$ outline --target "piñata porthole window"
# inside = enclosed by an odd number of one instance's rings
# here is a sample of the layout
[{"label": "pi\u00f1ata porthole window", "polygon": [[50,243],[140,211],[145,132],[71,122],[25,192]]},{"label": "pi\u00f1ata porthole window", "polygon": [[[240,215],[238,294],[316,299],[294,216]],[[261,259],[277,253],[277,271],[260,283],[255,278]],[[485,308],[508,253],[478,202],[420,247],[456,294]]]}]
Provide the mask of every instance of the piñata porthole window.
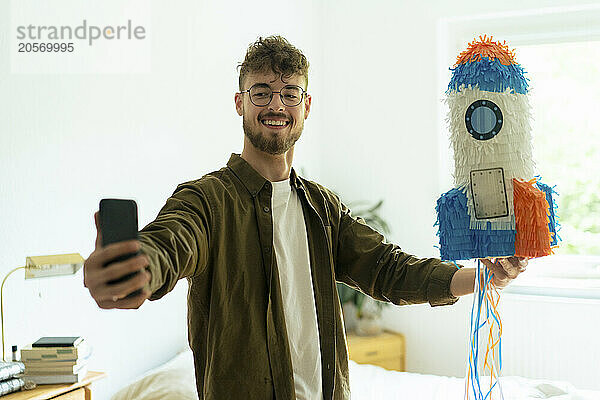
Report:
[{"label": "pi\u00f1ata porthole window", "polygon": [[503,122],[503,117],[500,109],[494,102],[487,100],[477,100],[468,107],[465,116],[465,122],[467,130],[474,139],[481,140],[488,140],[496,136],[501,130]]}]

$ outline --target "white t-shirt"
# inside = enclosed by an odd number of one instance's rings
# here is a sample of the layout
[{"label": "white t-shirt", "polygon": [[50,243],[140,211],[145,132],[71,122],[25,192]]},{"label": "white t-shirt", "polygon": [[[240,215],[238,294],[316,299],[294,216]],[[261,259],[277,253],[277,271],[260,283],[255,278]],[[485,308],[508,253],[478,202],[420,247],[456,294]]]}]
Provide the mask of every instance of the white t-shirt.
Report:
[{"label": "white t-shirt", "polygon": [[296,399],[301,400],[322,399],[321,357],[316,312],[309,257],[309,252],[306,228],[301,204],[295,189],[291,188],[289,180],[271,183],[273,188],[272,207],[274,248],[276,257],[283,300],[285,318],[294,376]]}]

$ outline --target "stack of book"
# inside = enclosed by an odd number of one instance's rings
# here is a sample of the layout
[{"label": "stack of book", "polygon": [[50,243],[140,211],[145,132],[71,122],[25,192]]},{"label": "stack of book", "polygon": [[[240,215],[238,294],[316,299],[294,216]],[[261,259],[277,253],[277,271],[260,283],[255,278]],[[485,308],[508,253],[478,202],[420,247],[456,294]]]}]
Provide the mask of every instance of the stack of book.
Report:
[{"label": "stack of book", "polygon": [[23,363],[19,362],[0,362],[0,396],[20,390],[24,385],[24,381],[17,376],[24,371],[24,367]]},{"label": "stack of book", "polygon": [[32,382],[36,384],[48,384],[71,383],[81,382],[87,373],[87,364],[91,355],[91,346],[80,336],[78,337],[45,337],[41,338],[36,342],[21,349],[21,361],[26,368],[21,378],[26,382]]}]

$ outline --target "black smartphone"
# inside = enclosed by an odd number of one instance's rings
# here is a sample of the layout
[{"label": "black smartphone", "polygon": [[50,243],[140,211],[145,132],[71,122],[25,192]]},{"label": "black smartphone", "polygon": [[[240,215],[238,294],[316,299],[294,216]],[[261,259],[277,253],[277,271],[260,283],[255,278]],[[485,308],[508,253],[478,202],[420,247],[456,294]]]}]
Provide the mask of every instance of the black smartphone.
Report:
[{"label": "black smartphone", "polygon": [[[99,217],[100,230],[102,234],[102,245],[106,246],[113,243],[130,240],[138,239],[138,226],[137,205],[134,200],[124,199],[101,199],[99,206]],[[123,255],[109,261],[103,266],[105,267],[113,263],[123,261],[136,256],[140,252],[136,252]],[[136,271],[115,280],[109,281],[108,284],[114,284],[123,282],[136,276],[141,271]],[[142,288],[126,296],[126,298],[134,297],[142,292]]]}]

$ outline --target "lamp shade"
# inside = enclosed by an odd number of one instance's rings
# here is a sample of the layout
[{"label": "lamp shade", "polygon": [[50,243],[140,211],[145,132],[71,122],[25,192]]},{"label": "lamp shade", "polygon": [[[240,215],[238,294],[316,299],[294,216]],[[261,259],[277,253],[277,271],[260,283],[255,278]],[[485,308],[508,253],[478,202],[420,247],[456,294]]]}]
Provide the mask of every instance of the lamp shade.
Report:
[{"label": "lamp shade", "polygon": [[72,253],[72,254],[37,256],[31,256],[26,258],[25,275],[25,279],[29,279],[67,275],[73,275],[84,265],[84,259],[79,253]]}]

